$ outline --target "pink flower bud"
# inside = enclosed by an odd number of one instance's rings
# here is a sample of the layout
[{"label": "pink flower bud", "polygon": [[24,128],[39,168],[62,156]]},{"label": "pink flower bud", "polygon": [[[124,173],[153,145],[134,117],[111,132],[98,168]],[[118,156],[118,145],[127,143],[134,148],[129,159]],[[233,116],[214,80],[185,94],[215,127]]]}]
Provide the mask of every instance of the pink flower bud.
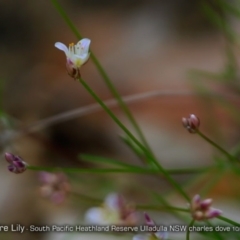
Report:
[{"label": "pink flower bud", "polygon": [[10,163],[10,166],[9,164],[8,169],[9,171],[18,174],[16,173],[21,173],[25,171],[27,168],[27,163],[23,161],[21,157],[14,155],[10,153],[5,153],[5,158],[8,163]]},{"label": "pink flower bud", "polygon": [[198,117],[197,117],[193,114],[189,114],[191,115],[187,118],[182,118],[182,122],[184,127],[191,133],[195,133],[197,132],[200,125],[200,121]]},{"label": "pink flower bud", "polygon": [[73,62],[69,59],[67,59],[66,66],[67,71],[69,76],[75,79],[80,78],[81,76],[80,72],[80,68],[79,68],[75,66],[74,66]]},{"label": "pink flower bud", "polygon": [[209,199],[201,200],[199,195],[195,195],[192,200],[191,203],[190,207],[192,216],[193,218],[194,219],[198,221],[203,221],[205,220],[214,218],[219,216],[222,212],[221,210],[217,209],[211,207],[212,203],[212,199]]},{"label": "pink flower bud", "polygon": [[145,221],[147,225],[151,226],[155,226],[155,223],[154,222],[147,213],[144,213]]},{"label": "pink flower bud", "polygon": [[207,213],[208,220],[209,219],[210,219],[220,216],[222,213],[222,211],[218,209],[212,208],[211,207]]}]

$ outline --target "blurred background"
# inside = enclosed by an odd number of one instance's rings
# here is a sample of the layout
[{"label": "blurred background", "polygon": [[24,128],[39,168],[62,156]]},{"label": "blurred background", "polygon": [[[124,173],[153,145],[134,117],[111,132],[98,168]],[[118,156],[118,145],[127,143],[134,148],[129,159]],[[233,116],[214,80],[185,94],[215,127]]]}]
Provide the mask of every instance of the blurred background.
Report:
[{"label": "blurred background", "polygon": [[[84,37],[91,39],[91,49],[96,55],[122,96],[159,90],[159,95],[128,104],[160,162],[167,168],[201,167],[210,165],[219,154],[208,144],[197,136],[190,134],[182,127],[181,118],[193,113],[201,119],[201,130],[227,149],[235,148],[237,155],[239,139],[239,94],[240,90],[238,65],[239,57],[239,45],[236,37],[240,30],[238,1],[225,1],[197,0],[158,1],[130,0],[113,1],[105,0],[61,0],[60,3],[77,28]],[[102,111],[42,127],[39,131],[34,131],[15,137],[21,130],[52,116],[94,103],[94,101],[78,82],[68,77],[65,67],[65,54],[54,47],[54,43],[60,41],[67,45],[78,41],[50,1],[26,1],[0,0],[0,47],[1,133],[0,140],[2,153],[8,151],[21,156],[31,165],[58,167],[92,167],[79,159],[79,154],[89,154],[115,158],[125,162],[138,164],[138,159],[119,137],[124,135],[111,119]],[[82,220],[85,210],[93,204],[71,198],[59,207],[40,197],[37,172],[28,171],[20,175],[11,174],[6,169],[6,163],[3,156],[1,163],[0,223],[5,224],[20,223],[25,225],[34,224],[73,224]],[[150,176],[115,174],[102,175],[83,174],[74,176],[78,181],[74,183],[75,190],[101,199],[110,192],[119,191],[128,198],[139,203],[148,203],[152,199],[148,191],[150,185],[152,190],[164,195],[169,188],[165,181]],[[240,208],[235,204],[239,199],[239,180],[231,175],[223,175],[210,194],[217,206],[221,206],[227,216],[239,221],[239,215],[235,212]],[[81,70],[83,79],[105,100],[113,98],[93,63],[91,59]],[[68,239],[64,233],[34,233],[35,239]],[[32,234],[1,233],[1,239],[32,239]],[[208,182],[208,178],[203,178],[191,190],[191,194],[197,194],[202,186]],[[129,122],[119,108],[114,108],[114,113],[131,129]],[[100,239],[102,235],[79,234],[75,239]],[[182,185],[190,180],[191,175],[175,177]],[[171,199],[174,203],[180,203],[179,198],[174,194]]]}]

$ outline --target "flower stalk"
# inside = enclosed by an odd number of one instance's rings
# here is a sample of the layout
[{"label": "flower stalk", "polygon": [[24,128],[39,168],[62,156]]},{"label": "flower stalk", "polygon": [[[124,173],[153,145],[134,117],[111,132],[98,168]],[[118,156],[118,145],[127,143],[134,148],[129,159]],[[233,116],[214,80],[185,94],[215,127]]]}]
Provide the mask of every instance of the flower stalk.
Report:
[{"label": "flower stalk", "polygon": [[112,112],[97,95],[88,85],[82,78],[79,78],[78,80],[89,93],[100,105],[106,112],[117,124],[138,146],[142,149],[145,154],[146,158],[149,163],[153,164],[153,168],[154,167],[158,168],[160,172],[162,172],[164,176],[167,180],[181,195],[184,198],[188,201],[191,200],[182,188],[168,173],[158,162],[152,155],[134,136],[122,123]]},{"label": "flower stalk", "polygon": [[[91,55],[90,57],[98,70],[104,81],[107,86],[112,94],[116,99],[117,100],[119,105],[122,109],[132,124],[133,128],[134,127],[142,142],[152,155],[154,155],[147,141],[138,124],[132,114],[115,87],[104,69],[93,52],[91,51],[90,50]],[[79,40],[83,38],[82,36],[74,25],[61,6],[58,2],[57,0],[51,0],[53,4],[65,21],[75,35]]]}]

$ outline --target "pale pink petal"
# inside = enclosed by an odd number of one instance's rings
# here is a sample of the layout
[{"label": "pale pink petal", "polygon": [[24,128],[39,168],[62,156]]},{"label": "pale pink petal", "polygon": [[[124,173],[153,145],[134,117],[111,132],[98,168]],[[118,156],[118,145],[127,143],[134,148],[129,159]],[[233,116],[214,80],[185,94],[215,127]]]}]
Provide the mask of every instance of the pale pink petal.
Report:
[{"label": "pale pink petal", "polygon": [[192,211],[197,210],[195,209],[199,208],[201,201],[200,195],[195,195],[192,200],[191,205],[191,207]]},{"label": "pale pink petal", "polygon": [[91,208],[86,212],[85,217],[85,221],[90,224],[103,224],[104,220],[103,217],[103,210],[101,208],[95,207],[93,208]]},{"label": "pale pink petal", "polygon": [[138,223],[140,216],[139,218],[139,213],[135,212],[132,212],[134,213],[130,213],[125,219],[125,222],[131,225],[134,225]]},{"label": "pale pink petal", "polygon": [[90,39],[85,38],[83,39],[76,44],[80,44],[81,46],[81,54],[87,54],[88,53],[91,41]]},{"label": "pale pink petal", "polygon": [[212,199],[207,199],[203,200],[200,204],[201,209],[204,209],[202,210],[209,208],[210,207],[212,203]]},{"label": "pale pink petal", "polygon": [[106,196],[108,197],[105,198],[105,202],[104,200],[106,206],[110,209],[115,210],[115,211],[119,209],[119,194],[115,193],[112,193]]},{"label": "pale pink petal", "polygon": [[206,215],[207,218],[209,219],[217,217],[221,215],[222,213],[222,211],[218,209],[212,208],[210,208]]},{"label": "pale pink petal", "polygon": [[50,198],[52,202],[56,204],[60,204],[64,201],[66,196],[64,192],[60,191],[56,192],[54,192],[51,197],[52,198]]},{"label": "pale pink petal", "polygon": [[8,163],[13,164],[11,163],[15,160],[15,156],[13,154],[9,153],[5,153],[5,158]]},{"label": "pale pink petal", "polygon": [[168,232],[156,232],[155,235],[158,239],[163,240],[167,239],[168,237]]},{"label": "pale pink petal", "polygon": [[74,61],[77,62],[78,62],[78,58],[80,61],[82,66],[89,58],[90,54],[84,54],[82,55],[74,55]]},{"label": "pale pink petal", "polygon": [[55,45],[55,47],[59,49],[60,50],[65,52],[66,56],[69,56],[69,51],[67,47],[67,46],[60,42],[56,42]]},{"label": "pale pink petal", "polygon": [[144,213],[145,221],[147,225],[151,226],[155,226],[155,223],[154,222],[147,213]]},{"label": "pale pink petal", "polygon": [[197,194],[197,195],[194,196],[192,200],[193,203],[199,204],[201,199],[200,197],[201,196]]}]

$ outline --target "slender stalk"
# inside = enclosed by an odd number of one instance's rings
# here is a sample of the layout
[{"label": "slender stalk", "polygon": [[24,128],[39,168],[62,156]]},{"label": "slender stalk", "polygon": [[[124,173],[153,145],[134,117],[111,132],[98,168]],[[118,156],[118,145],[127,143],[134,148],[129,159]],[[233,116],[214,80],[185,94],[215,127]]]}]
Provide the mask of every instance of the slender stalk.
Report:
[{"label": "slender stalk", "polygon": [[[152,155],[153,155],[153,153],[139,126],[125,103],[122,99],[121,95],[120,95],[115,87],[104,69],[93,52],[91,50],[90,52],[90,56],[93,62],[98,70],[104,81],[107,86],[112,94],[116,99],[117,100],[119,105],[122,109],[128,118],[135,129],[140,138],[142,142]],[[58,2],[57,0],[51,0],[53,4],[62,17],[65,21],[69,27],[78,39],[82,39],[83,38],[73,23],[67,15],[64,10]]]},{"label": "slender stalk", "polygon": [[186,240],[190,240],[190,229],[189,231],[190,227],[192,227],[195,221],[196,220],[192,219],[187,229],[186,236]]},{"label": "slender stalk", "polygon": [[96,163],[103,164],[108,164],[117,166],[127,168],[131,168],[135,169],[137,168],[142,169],[144,168],[134,165],[125,163],[121,161],[115,159],[111,159],[102,157],[97,157],[89,155],[80,155],[80,159],[83,161]]},{"label": "slender stalk", "polygon": [[146,205],[138,205],[137,204],[136,209],[141,210],[150,210],[165,211],[174,211],[185,212],[189,212],[189,209],[182,208],[171,206],[162,206]]},{"label": "slender stalk", "polygon": [[217,218],[232,225],[240,227],[240,223],[238,223],[228,218],[222,216],[218,216]]},{"label": "slender stalk", "polygon": [[159,164],[156,160],[149,152],[136,138],[125,126],[113,113],[104,103],[97,95],[89,86],[83,79],[78,79],[79,81],[83,86],[89,93],[99,104],[113,120],[129,137],[133,140],[136,145],[142,149],[145,154],[147,158],[151,159],[152,163],[153,161],[156,166],[159,166]]},{"label": "slender stalk", "polygon": [[175,169],[166,169],[166,173],[167,172],[170,174],[188,174],[201,173],[205,173],[205,172],[214,168],[216,167],[214,166],[208,166],[210,167],[196,168],[191,168]]},{"label": "slender stalk", "polygon": [[[31,166],[26,167],[30,170],[39,171],[45,171],[54,172],[59,171],[68,172],[72,172],[91,173],[95,173],[99,174],[104,173],[123,173],[142,174],[158,174],[162,175],[162,174],[159,170],[155,169],[139,168],[141,167],[131,168],[62,168],[56,167],[58,168],[52,167],[45,167]],[[187,172],[182,172],[181,169],[178,173],[178,169],[168,169],[170,170],[165,170],[170,174],[183,174],[192,173],[192,172],[185,171]],[[203,169],[195,169],[195,173],[200,173],[205,170]]]},{"label": "slender stalk", "polygon": [[181,212],[185,212],[189,213],[189,209],[187,209],[176,207],[171,206],[169,202],[164,198],[167,197],[167,193],[163,195],[162,194],[154,193],[154,195],[156,199],[162,206],[168,208],[166,209],[171,208],[169,209],[174,208],[173,212],[172,210],[172,215],[174,216],[181,221],[185,221],[186,223],[185,219],[181,213]]},{"label": "slender stalk", "polygon": [[107,173],[130,173],[135,174],[133,173],[140,174],[144,174],[148,173],[151,174],[153,173],[152,170],[144,170],[136,168],[137,169],[128,168],[130,169],[116,168],[103,168],[105,169],[97,168],[63,168],[43,167],[31,166],[26,167],[30,170],[39,171],[44,171],[53,172],[60,171],[72,173],[70,172],[88,173],[94,173],[98,174]]},{"label": "slender stalk", "polygon": [[[91,53],[91,57],[99,72],[102,76],[106,84],[119,103],[119,104],[131,122],[139,136],[145,147],[140,143],[139,142],[128,130],[111,112],[88,86],[85,82],[80,79],[79,80],[83,85],[85,88],[89,90],[89,93],[93,93],[93,95],[92,95],[95,99],[96,100],[100,100],[99,103],[102,106],[118,125],[122,127],[122,128],[128,136],[132,138],[132,139],[145,153],[149,160],[155,165],[162,171],[166,178],[179,192],[185,199],[189,200],[189,197],[187,195],[179,185],[171,177],[162,167],[156,160],[150,148],[141,131],[126,105],[122,100],[120,94],[119,94],[106,73],[100,63],[92,52]],[[51,0],[53,4],[59,12],[70,28],[79,39],[83,38],[82,37],[77,30],[74,25],[60,5],[57,0]]]},{"label": "slender stalk", "polygon": [[230,154],[224,149],[216,143],[202,133],[201,133],[198,129],[197,134],[209,143],[216,148],[221,152],[232,162],[237,161],[237,159],[233,156]]},{"label": "slender stalk", "polygon": [[68,26],[74,34],[78,39],[82,39],[83,38],[79,32],[65,12],[64,10],[58,2],[57,0],[51,0],[52,3],[62,17],[67,24]]},{"label": "slender stalk", "polygon": [[212,229],[214,229],[213,234],[215,237],[215,239],[224,240],[224,238],[222,237],[220,232],[219,231],[215,231],[215,227],[214,226],[211,222],[212,221],[207,220],[206,223],[210,226],[211,226]]},{"label": "slender stalk", "polygon": [[135,129],[142,142],[152,155],[154,155],[146,139],[139,126],[137,122],[130,111],[126,104],[123,100],[121,96],[116,89],[110,79],[106,73],[98,60],[92,52],[91,53],[91,57],[97,68],[101,74],[105,82],[111,92],[118,102],[120,107],[121,107],[130,121],[132,125]]},{"label": "slender stalk", "polygon": [[70,192],[72,196],[77,197],[84,201],[91,202],[93,202],[97,204],[100,204],[104,201],[101,199],[95,198],[81,193],[75,192]]},{"label": "slender stalk", "polygon": [[208,182],[207,180],[208,184],[204,185],[200,191],[201,194],[200,195],[206,196],[216,185],[222,178],[225,172],[225,170],[221,170],[217,171],[214,171],[210,172],[210,178]]},{"label": "slender stalk", "polygon": [[83,79],[78,79],[79,81],[83,86],[89,93],[100,105],[106,112],[117,124],[138,146],[142,149],[146,156],[147,160],[154,164],[163,174],[169,183],[188,201],[190,201],[190,199],[183,189],[182,188],[168,173],[158,162],[151,153],[149,153],[148,149],[145,148],[133,135],[121,122],[112,112],[97,95],[88,85]]}]

